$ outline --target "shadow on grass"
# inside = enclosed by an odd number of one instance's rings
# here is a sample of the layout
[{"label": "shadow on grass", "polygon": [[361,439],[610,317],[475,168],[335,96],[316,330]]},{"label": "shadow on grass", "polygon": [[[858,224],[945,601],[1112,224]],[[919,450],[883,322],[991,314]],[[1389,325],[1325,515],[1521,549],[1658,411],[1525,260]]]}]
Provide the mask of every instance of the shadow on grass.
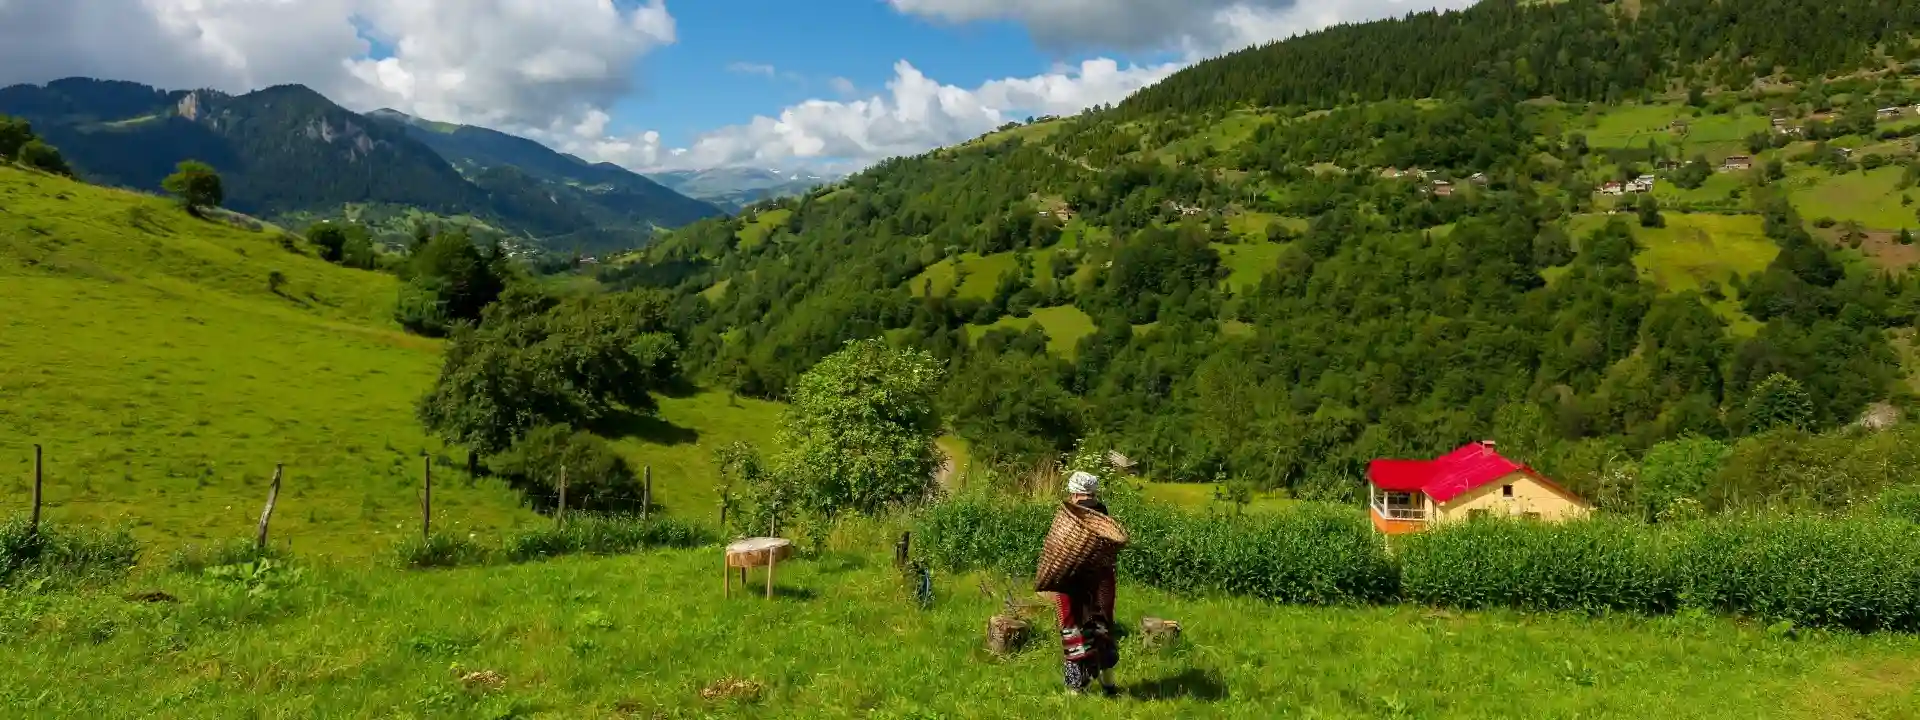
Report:
[{"label": "shadow on grass", "polygon": [[1229,691],[1217,672],[1190,669],[1181,673],[1156,680],[1146,681],[1126,686],[1122,691],[1123,696],[1137,700],[1161,700],[1190,699],[1208,702],[1215,702],[1227,699]]},{"label": "shadow on grass", "polygon": [[669,445],[692,444],[699,442],[700,436],[697,430],[676,425],[656,416],[646,415],[630,411],[622,411],[606,417],[594,424],[593,431],[607,438],[635,438],[656,444]]},{"label": "shadow on grass", "polygon": [[[732,589],[733,598],[745,601],[766,599],[765,578],[760,575],[752,575],[746,583],[744,591],[736,576]],[[783,585],[776,579],[773,594],[776,600],[811,601],[817,599],[818,593],[805,587]]]},{"label": "shadow on grass", "polygon": [[684,399],[692,397],[702,392],[702,388],[683,377],[675,377],[662,387],[654,388],[657,394],[676,399]]}]

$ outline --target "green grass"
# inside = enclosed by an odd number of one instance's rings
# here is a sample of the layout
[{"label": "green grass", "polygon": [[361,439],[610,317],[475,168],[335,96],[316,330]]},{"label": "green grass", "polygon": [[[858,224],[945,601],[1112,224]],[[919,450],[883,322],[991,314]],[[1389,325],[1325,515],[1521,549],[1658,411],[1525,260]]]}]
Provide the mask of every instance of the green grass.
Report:
[{"label": "green grass", "polygon": [[1007,328],[1019,330],[1038,324],[1048,335],[1050,352],[1060,358],[1072,360],[1079,340],[1095,331],[1093,319],[1076,306],[1067,305],[1033,310],[1028,318],[1005,316],[990,325],[967,325],[969,340],[976,341],[992,329]]},{"label": "green grass", "polygon": [[1273,114],[1255,111],[1237,110],[1200,132],[1175,142],[1161,151],[1164,157],[1194,157],[1204,150],[1223,152],[1235,149],[1250,139],[1260,127],[1274,123],[1278,118]]},{"label": "green grass", "polygon": [[1593,126],[1584,130],[1590,147],[1604,148],[1642,147],[1648,139],[1657,137],[1669,143],[1676,137],[1667,129],[1673,120],[1683,117],[1684,113],[1680,106],[1657,105],[1628,105],[1612,108],[1594,118]]},{"label": "green grass", "polygon": [[[1214,496],[1217,484],[1211,483],[1172,483],[1150,482],[1142,485],[1142,492],[1148,499],[1190,509],[1215,508],[1231,512],[1231,505],[1215,501]],[[1264,512],[1276,510],[1286,507],[1294,501],[1281,493],[1256,493],[1252,501],[1243,511],[1250,512]]]},{"label": "green grass", "polygon": [[1231,272],[1224,282],[1228,288],[1241,293],[1246,293],[1256,288],[1263,277],[1277,266],[1277,261],[1286,245],[1261,241],[1234,245],[1214,244],[1213,248],[1220,253],[1222,263]]},{"label": "green grass", "polygon": [[1309,221],[1302,219],[1261,212],[1240,212],[1228,217],[1228,228],[1235,234],[1252,241],[1266,241],[1268,226],[1278,223],[1285,226],[1297,233],[1306,231],[1310,225]]},{"label": "green grass", "polygon": [[[1653,104],[1621,106],[1607,110],[1594,118],[1592,127],[1585,129],[1590,146],[1598,148],[1644,148],[1650,139],[1663,145],[1680,147],[1686,158],[1701,152],[1713,157],[1737,151],[1749,135],[1770,129],[1770,120],[1761,116],[1742,113],[1688,117],[1688,108],[1680,105]],[[1675,119],[1688,122],[1688,132],[1683,136],[1671,130],[1670,125]]]},{"label": "green grass", "polygon": [[773,452],[772,440],[781,417],[782,405],[748,398],[729,399],[725,393],[705,392],[686,397],[660,397],[659,417],[642,421],[623,436],[614,440],[614,448],[632,464],[637,474],[650,465],[654,484],[654,500],[667,514],[711,523],[717,521],[718,497],[713,487],[720,478],[712,460],[715,449],[740,439],[757,445],[764,455]]},{"label": "green grass", "polygon": [[1920,228],[1920,218],[1913,207],[1903,207],[1900,203],[1900,193],[1897,189],[1903,170],[1898,167],[1886,167],[1868,172],[1854,172],[1836,176],[1814,168],[1795,165],[1786,181],[1791,200],[1801,216],[1810,222],[1825,217],[1841,221],[1857,221],[1869,230],[1897,230],[1903,228]]},{"label": "green grass", "polygon": [[[180,603],[139,604],[101,595],[0,594],[0,691],[11,717],[565,717],[925,718],[929,717],[1318,718],[1900,718],[1920,713],[1914,637],[1812,634],[1790,640],[1754,627],[1708,618],[1639,619],[1433,611],[1415,607],[1326,609],[1273,606],[1255,600],[1176,596],[1127,584],[1119,589],[1119,618],[1129,627],[1146,615],[1180,620],[1184,638],[1172,650],[1150,651],[1135,637],[1123,638],[1118,698],[1068,697],[1060,691],[1058,652],[1050,620],[1035,618],[1035,641],[1011,660],[994,660],[982,648],[982,626],[1000,603],[981,594],[975,577],[935,575],[933,608],[915,610],[902,582],[879,554],[833,554],[781,564],[772,601],[755,573],[746,592],[720,598],[717,548],[435,572],[319,568],[252,598],[244,586],[173,576],[148,578],[131,587],[171,593]],[[709,699],[700,692],[732,677],[759,691]],[[472,673],[490,673],[497,684],[461,682]]]},{"label": "green grass", "polygon": [[1643,228],[1634,223],[1633,232],[1643,248],[1635,257],[1635,263],[1654,284],[1669,292],[1697,290],[1710,281],[1726,286],[1735,274],[1745,275],[1763,271],[1778,254],[1778,246],[1764,235],[1761,217],[1748,215],[1736,216],[1675,213],[1664,213],[1666,224],[1664,228]]},{"label": "green grass", "polygon": [[[159,548],[251,534],[276,462],[286,467],[274,523],[274,537],[305,553],[365,555],[372,540],[417,524],[422,452],[441,453],[414,417],[414,403],[439,370],[439,343],[403,334],[389,319],[396,281],[390,276],[341,268],[282,248],[273,232],[251,232],[190,218],[165,200],[0,167],[0,314],[0,453],[0,515],[25,511],[34,442],[46,448],[46,515],[57,521],[124,523]],[[488,483],[474,484],[448,471],[435,490],[436,522],[443,527],[498,529],[531,519],[507,491]],[[279,294],[268,290],[269,271],[287,278]]]},{"label": "green grass", "polygon": [[1709,282],[1718,283],[1727,299],[1708,303],[1728,323],[1733,332],[1740,335],[1750,335],[1758,331],[1760,324],[1742,310],[1731,286],[1734,275],[1749,275],[1764,270],[1778,254],[1778,246],[1763,234],[1761,218],[1752,215],[1732,216],[1665,212],[1666,227],[1661,228],[1643,228],[1634,223],[1632,232],[1643,249],[1633,258],[1642,276],[1664,291],[1673,293],[1700,290]]},{"label": "green grass", "polygon": [[[1002,274],[1017,267],[1016,252],[1004,252],[982,257],[974,253],[966,253],[958,256],[959,266],[965,269],[966,277],[955,294],[959,297],[991,299]],[[948,258],[931,265],[909,281],[910,292],[916,296],[923,295],[928,280],[932,280],[932,289],[935,295],[943,294],[953,287],[956,275],[955,258]],[[1032,253],[1036,272],[1046,268],[1050,249]]]},{"label": "green grass", "polygon": [[737,246],[743,250],[752,248],[764,243],[770,236],[790,218],[792,211],[785,208],[776,208],[759,213],[745,224],[736,234]]},{"label": "green grass", "polygon": [[1676,204],[1715,205],[1729,205],[1734,202],[1733,195],[1742,187],[1745,182],[1740,174],[1732,173],[1714,173],[1699,187],[1692,190],[1681,188],[1669,181],[1663,181],[1656,183],[1653,194],[1664,207]]}]

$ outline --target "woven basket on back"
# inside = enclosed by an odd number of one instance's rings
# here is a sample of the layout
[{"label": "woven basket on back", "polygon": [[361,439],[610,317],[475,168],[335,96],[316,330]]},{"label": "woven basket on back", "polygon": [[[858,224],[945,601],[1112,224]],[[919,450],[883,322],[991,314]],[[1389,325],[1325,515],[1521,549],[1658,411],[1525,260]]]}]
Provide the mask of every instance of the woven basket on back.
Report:
[{"label": "woven basket on back", "polygon": [[1071,503],[1063,503],[1057,512],[1043,545],[1034,588],[1039,592],[1062,592],[1068,580],[1085,569],[1113,562],[1118,552],[1129,540],[1127,532],[1111,516]]}]

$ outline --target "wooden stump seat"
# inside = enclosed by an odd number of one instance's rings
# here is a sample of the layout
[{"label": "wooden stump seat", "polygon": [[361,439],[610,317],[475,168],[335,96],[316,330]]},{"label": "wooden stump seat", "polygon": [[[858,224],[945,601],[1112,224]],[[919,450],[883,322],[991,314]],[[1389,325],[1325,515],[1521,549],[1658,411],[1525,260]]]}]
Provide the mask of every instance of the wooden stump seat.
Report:
[{"label": "wooden stump seat", "polygon": [[747,569],[755,567],[766,567],[766,598],[772,598],[775,569],[778,561],[791,557],[793,550],[792,542],[786,539],[769,537],[755,537],[732,542],[725,549],[725,563],[723,567],[723,594],[730,597],[733,570],[738,568],[743,588],[747,580]]}]

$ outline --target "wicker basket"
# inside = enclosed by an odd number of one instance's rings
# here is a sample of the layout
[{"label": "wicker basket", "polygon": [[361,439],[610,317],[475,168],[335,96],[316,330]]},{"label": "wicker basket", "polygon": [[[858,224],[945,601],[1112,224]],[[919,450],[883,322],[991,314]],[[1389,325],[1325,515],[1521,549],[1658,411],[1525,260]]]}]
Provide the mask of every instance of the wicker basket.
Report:
[{"label": "wicker basket", "polygon": [[1111,516],[1071,503],[1063,503],[1057,513],[1043,545],[1036,574],[1035,589],[1039,592],[1061,592],[1067,581],[1085,569],[1112,563],[1118,552],[1129,540],[1127,532]]}]

